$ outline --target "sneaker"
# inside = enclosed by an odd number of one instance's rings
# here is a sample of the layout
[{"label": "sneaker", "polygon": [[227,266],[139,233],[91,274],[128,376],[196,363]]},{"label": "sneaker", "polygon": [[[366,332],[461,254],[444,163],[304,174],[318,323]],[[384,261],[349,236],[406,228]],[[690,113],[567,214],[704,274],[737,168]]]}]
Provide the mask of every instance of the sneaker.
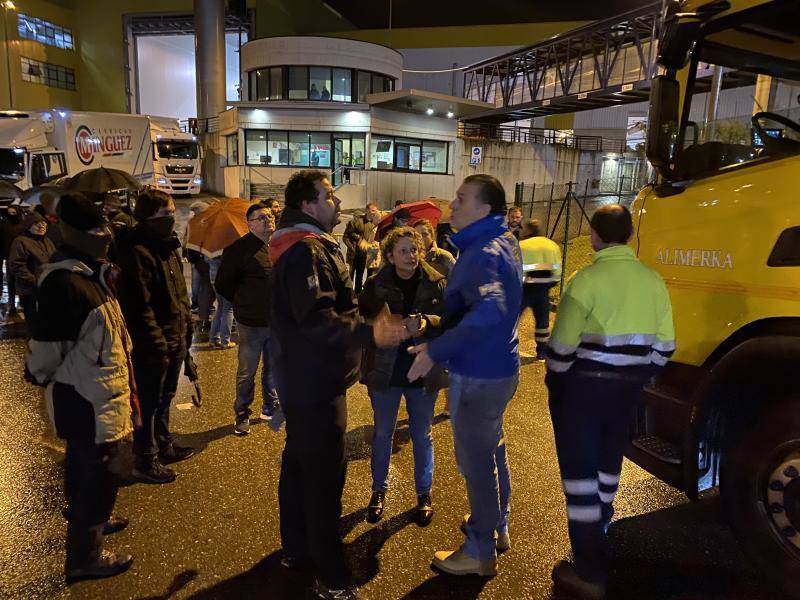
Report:
[{"label": "sneaker", "polygon": [[102,550],[100,556],[94,561],[84,566],[76,568],[65,568],[65,576],[70,581],[77,581],[87,579],[95,579],[109,577],[125,572],[129,569],[133,561],[132,556],[125,554],[116,554],[107,550]]},{"label": "sneaker", "polygon": [[102,535],[110,535],[123,530],[128,526],[129,522],[128,518],[112,515],[111,515],[107,521],[103,524]]},{"label": "sneaker", "polygon": [[171,469],[163,465],[158,459],[154,459],[150,464],[134,466],[132,472],[133,476],[138,482],[152,484],[164,484],[173,482],[176,478],[176,473]]},{"label": "sneaker", "polygon": [[606,596],[606,588],[604,584],[588,581],[581,578],[577,572],[574,565],[567,561],[560,561],[554,568],[552,574],[552,578],[557,588],[564,591],[577,598],[584,600],[604,600]]},{"label": "sneaker", "polygon": [[215,339],[210,339],[209,342],[210,346],[214,348],[220,348],[222,347],[220,338],[213,338]]},{"label": "sneaker", "polygon": [[195,454],[194,448],[182,446],[173,443],[159,451],[159,460],[163,465],[176,463],[187,459],[191,457]]},{"label": "sneaker", "polygon": [[259,417],[260,419],[268,422],[272,420],[275,414],[275,408],[273,407],[262,408]]},{"label": "sneaker", "polygon": [[441,551],[435,552],[431,566],[445,573],[458,576],[465,575],[477,575],[485,577],[493,577],[497,575],[497,563],[496,559],[482,561],[471,557],[464,553],[462,549],[455,551]]},{"label": "sneaker", "polygon": [[249,416],[245,414],[241,415],[237,415],[235,419],[234,426],[234,434],[241,436],[248,435],[251,431],[249,419]]},{"label": "sneaker", "polygon": [[367,508],[367,521],[370,523],[376,523],[380,521],[384,512],[385,492],[375,491],[372,495]]},{"label": "sneaker", "polygon": [[417,524],[421,527],[426,527],[431,521],[433,516],[433,512],[431,496],[428,494],[418,495],[418,503],[416,513],[416,518]]},{"label": "sneaker", "polygon": [[[508,551],[510,548],[510,536],[507,529],[506,531],[498,531],[496,534],[496,552],[499,554]],[[467,529],[467,525],[470,515],[468,514],[464,516],[460,529],[465,536],[468,535]]]},{"label": "sneaker", "polygon": [[220,343],[217,347],[220,349],[229,349],[234,348],[237,346],[236,342],[230,341],[226,342],[228,343]]},{"label": "sneaker", "polygon": [[347,587],[340,589],[333,589],[328,587],[318,579],[316,579],[312,590],[316,597],[325,600],[358,600],[359,597],[355,589],[351,587]]}]

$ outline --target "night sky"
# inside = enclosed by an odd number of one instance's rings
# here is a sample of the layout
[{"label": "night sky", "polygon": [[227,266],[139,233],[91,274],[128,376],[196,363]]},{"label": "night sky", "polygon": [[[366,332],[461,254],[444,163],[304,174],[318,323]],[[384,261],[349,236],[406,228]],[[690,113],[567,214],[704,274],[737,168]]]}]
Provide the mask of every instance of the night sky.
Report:
[{"label": "night sky", "polygon": [[[415,0],[393,0],[393,27],[416,27],[482,25],[552,21],[597,20],[653,3],[651,0]],[[327,3],[360,29],[387,28],[390,0],[327,0]]]}]

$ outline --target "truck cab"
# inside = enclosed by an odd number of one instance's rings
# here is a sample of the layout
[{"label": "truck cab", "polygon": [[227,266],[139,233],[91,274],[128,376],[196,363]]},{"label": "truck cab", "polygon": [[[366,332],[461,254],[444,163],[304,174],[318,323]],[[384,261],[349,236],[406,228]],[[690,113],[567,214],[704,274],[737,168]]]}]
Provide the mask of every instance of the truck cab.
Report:
[{"label": "truck cab", "polygon": [[201,191],[203,180],[201,172],[201,148],[196,136],[190,133],[180,131],[178,124],[175,120],[150,117],[153,146],[154,168],[154,185],[159,189],[167,193],[176,195],[185,194],[195,195]]},{"label": "truck cab", "polygon": [[11,182],[23,189],[56,180],[67,175],[67,162],[64,152],[51,146],[47,136],[52,130],[52,122],[49,113],[26,113],[18,111],[0,111],[0,179]]},{"label": "truck cab", "polygon": [[639,192],[632,208],[636,230],[633,243],[641,260],[661,273],[671,294],[678,347],[672,361],[645,393],[632,428],[628,458],[696,500],[703,490],[717,487],[731,524],[745,549],[775,583],[791,595],[800,597],[800,424],[800,264],[800,4],[796,0],[697,0],[667,3],[658,54],[664,72],[652,81],[646,154],[658,173],[658,181]]}]

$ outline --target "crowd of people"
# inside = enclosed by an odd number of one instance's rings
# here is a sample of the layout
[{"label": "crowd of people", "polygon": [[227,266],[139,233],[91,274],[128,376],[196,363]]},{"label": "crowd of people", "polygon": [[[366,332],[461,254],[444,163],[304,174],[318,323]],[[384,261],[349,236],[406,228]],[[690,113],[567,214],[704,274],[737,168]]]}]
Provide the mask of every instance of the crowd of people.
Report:
[{"label": "crowd of people", "polygon": [[[608,575],[606,534],[619,481],[628,420],[640,390],[675,349],[669,298],[660,276],[640,263],[627,243],[634,232],[630,212],[620,205],[602,206],[590,219],[595,262],[573,276],[563,291],[551,337],[549,291],[562,274],[560,248],[516,208],[507,211],[505,190],[489,174],[466,177],[452,202],[448,236],[438,239],[436,224],[399,208],[388,230],[377,231],[382,214],[374,203],[345,227],[346,259],[331,231],[340,222],[340,206],[325,172],[310,170],[295,173],[286,186],[284,207],[275,201],[252,203],[245,214],[248,232],[212,261],[189,255],[193,274],[192,299],[183,277],[182,244],[175,232],[175,203],[163,192],[146,190],[137,197],[133,226],[114,236],[102,209],[79,194],[66,194],[57,207],[60,244],[42,242],[47,224],[31,216],[10,252],[10,265],[25,264],[32,277],[17,276],[17,289],[26,312],[32,303],[26,377],[42,387],[57,434],[66,441],[65,482],[67,532],[66,576],[71,580],[114,575],[128,569],[133,558],[103,549],[102,536],[123,529],[128,521],[112,514],[118,483],[109,466],[124,439],[133,434],[134,479],[158,485],[176,480],[170,464],[190,458],[194,450],[175,443],[168,417],[181,371],[198,378],[192,355],[192,300],[214,345],[229,348],[232,318],[239,332],[233,434],[248,435],[257,369],[261,363],[262,417],[286,431],[278,492],[283,567],[291,570],[308,564],[317,570],[313,593],[322,599],[355,599],[339,530],[346,473],[347,388],[359,381],[366,385],[374,414],[368,522],[381,521],[387,502],[392,441],[401,402],[404,398],[413,450],[417,524],[424,528],[434,518],[432,425],[437,395],[446,388],[457,466],[465,482],[470,511],[460,525],[464,540],[456,549],[433,552],[432,567],[452,575],[495,576],[498,554],[510,549],[511,478],[503,425],[505,411],[518,389],[520,364],[518,322],[527,307],[534,311],[537,357],[546,361],[550,404],[574,561],[558,563],[552,575],[557,586],[580,598],[603,598]],[[213,323],[208,323],[214,294],[217,302]]]}]

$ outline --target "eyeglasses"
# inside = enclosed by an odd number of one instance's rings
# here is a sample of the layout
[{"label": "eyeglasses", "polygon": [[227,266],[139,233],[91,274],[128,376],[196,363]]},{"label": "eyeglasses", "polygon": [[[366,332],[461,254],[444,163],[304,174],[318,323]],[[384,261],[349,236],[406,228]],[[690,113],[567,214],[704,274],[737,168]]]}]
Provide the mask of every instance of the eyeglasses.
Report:
[{"label": "eyeglasses", "polygon": [[249,222],[258,221],[265,222],[269,222],[273,220],[273,219],[266,215],[263,215],[252,219],[248,219]]}]

